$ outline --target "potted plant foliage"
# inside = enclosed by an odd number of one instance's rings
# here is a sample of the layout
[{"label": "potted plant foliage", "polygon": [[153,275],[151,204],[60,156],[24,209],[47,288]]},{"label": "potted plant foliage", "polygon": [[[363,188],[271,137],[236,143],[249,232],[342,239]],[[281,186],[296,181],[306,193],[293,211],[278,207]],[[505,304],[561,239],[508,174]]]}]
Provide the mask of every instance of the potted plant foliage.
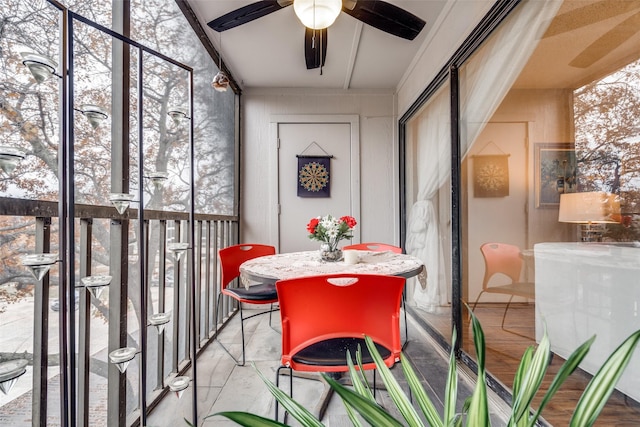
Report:
[{"label": "potted plant foliage", "polygon": [[[403,359],[401,365],[405,377],[422,416],[418,412],[383,361],[370,338],[366,337],[367,346],[374,358],[378,369],[390,396],[403,419],[397,419],[375,402],[372,391],[361,370],[357,370],[352,362],[349,366],[354,389],[347,388],[323,373],[324,378],[342,399],[348,415],[354,426],[362,426],[362,420],[373,426],[425,426],[424,419],[429,426],[441,427],[450,426],[490,426],[485,369],[485,343],[484,334],[478,319],[472,314],[472,326],[478,365],[477,380],[472,394],[465,402],[462,412],[455,412],[458,378],[455,355],[451,351],[444,401],[444,412],[440,414],[428,396],[408,360]],[[551,356],[549,340],[546,331],[537,347],[531,346],[524,352],[514,378],[513,389],[512,411],[507,425],[515,427],[534,426],[540,417],[543,410],[564,382],[585,357],[594,341],[595,335],[577,348],[560,368],[535,411],[530,406],[539,389],[549,366]],[[640,338],[640,330],[632,334],[611,354],[586,387],[574,410],[569,427],[585,427],[593,425],[630,360]],[[269,390],[291,416],[304,427],[323,427],[322,422],[257,371]],[[221,415],[243,426],[260,427],[285,426],[281,422],[245,412],[220,412],[209,416]],[[452,348],[454,348],[456,335],[454,330]],[[360,360],[356,353],[356,361]]]}]

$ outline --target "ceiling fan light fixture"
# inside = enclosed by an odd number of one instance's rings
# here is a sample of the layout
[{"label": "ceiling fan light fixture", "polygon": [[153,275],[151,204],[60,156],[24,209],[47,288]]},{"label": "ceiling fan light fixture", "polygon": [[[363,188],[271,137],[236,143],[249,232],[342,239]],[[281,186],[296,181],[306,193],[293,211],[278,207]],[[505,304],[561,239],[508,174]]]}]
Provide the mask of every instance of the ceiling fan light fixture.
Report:
[{"label": "ceiling fan light fixture", "polygon": [[333,24],[335,20],[340,13],[342,8],[342,0],[294,0],[293,5],[295,13],[298,18],[302,23],[306,27],[317,30],[326,28]]}]

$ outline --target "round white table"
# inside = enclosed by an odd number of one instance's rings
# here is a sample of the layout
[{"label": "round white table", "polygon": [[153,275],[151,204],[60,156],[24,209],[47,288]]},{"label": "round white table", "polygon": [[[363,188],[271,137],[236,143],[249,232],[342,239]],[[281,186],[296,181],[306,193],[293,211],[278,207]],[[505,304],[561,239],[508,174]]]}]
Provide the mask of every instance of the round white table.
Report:
[{"label": "round white table", "polygon": [[359,255],[359,262],[355,264],[348,264],[343,261],[333,262],[320,261],[319,251],[307,251],[303,252],[285,253],[255,258],[245,262],[240,266],[241,279],[244,286],[250,286],[252,281],[267,282],[274,283],[279,280],[318,275],[351,273],[356,274],[374,274],[400,276],[407,278],[417,276],[422,286],[426,286],[427,273],[421,260],[409,255],[389,252],[357,251]]}]

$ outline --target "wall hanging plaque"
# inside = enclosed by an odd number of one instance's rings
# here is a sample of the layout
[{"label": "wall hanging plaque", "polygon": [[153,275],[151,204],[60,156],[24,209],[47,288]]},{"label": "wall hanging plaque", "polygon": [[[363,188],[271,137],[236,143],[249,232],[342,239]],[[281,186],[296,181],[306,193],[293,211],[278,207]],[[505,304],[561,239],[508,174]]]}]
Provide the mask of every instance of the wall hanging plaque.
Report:
[{"label": "wall hanging plaque", "polygon": [[[297,197],[314,197],[319,198],[326,197],[330,197],[330,160],[334,157],[328,154],[316,143],[312,142],[302,153],[296,156],[298,158]],[[313,145],[318,147],[326,154],[322,155],[303,155]]]},{"label": "wall hanging plaque", "polygon": [[473,156],[474,162],[474,170],[473,174],[474,188],[474,197],[505,197],[509,195],[509,185],[508,154],[501,154],[499,155],[477,155]]}]

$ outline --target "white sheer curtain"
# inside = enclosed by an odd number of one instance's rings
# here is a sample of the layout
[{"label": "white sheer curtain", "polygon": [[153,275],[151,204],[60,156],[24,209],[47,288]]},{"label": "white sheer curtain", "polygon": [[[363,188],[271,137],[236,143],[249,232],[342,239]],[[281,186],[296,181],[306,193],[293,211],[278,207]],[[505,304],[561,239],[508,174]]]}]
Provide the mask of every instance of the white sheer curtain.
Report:
[{"label": "white sheer curtain", "polygon": [[516,9],[481,48],[460,68],[461,144],[461,152],[464,156],[504,98],[525,66],[547,28],[560,7],[562,0],[527,0]]},{"label": "white sheer curtain", "polygon": [[413,136],[415,143],[413,151],[415,157],[411,160],[415,166],[414,176],[418,184],[418,192],[416,200],[409,212],[407,231],[406,252],[423,260],[427,272],[427,285],[425,289],[416,286],[413,292],[412,301],[416,306],[430,312],[435,312],[439,307],[447,304],[447,288],[443,249],[440,237],[440,229],[436,202],[439,190],[449,179],[451,162],[449,85],[440,89],[414,123]]},{"label": "white sheer curtain", "polygon": [[[407,252],[423,260],[427,270],[427,288],[415,287],[413,294],[413,302],[416,306],[429,312],[437,312],[447,304],[447,290],[451,286],[444,271],[444,253],[440,235],[438,216],[435,203],[439,188],[450,179],[450,111],[447,91],[441,90],[430,102],[425,111],[411,121],[415,131],[413,135],[415,140],[407,143],[416,144],[415,159],[406,159],[418,168],[413,177],[417,182],[418,191],[416,199],[409,211],[406,245]],[[536,47],[537,43],[561,5],[562,0],[525,0],[509,17],[481,48],[460,70],[461,140],[461,154],[465,154],[508,92]]]}]

